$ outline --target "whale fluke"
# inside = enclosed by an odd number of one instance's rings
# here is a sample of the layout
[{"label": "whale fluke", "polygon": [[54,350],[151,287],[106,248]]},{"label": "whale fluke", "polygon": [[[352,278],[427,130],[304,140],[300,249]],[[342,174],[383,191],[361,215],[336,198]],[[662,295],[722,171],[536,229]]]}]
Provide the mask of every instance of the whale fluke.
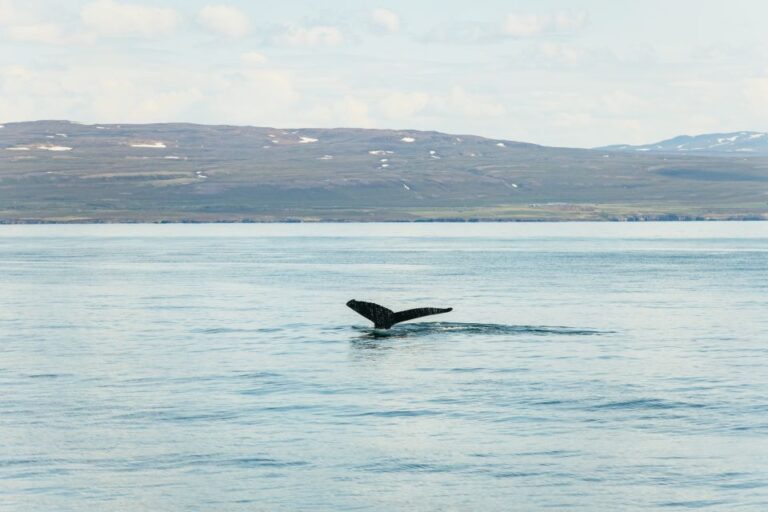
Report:
[{"label": "whale fluke", "polygon": [[419,308],[396,312],[374,303],[354,300],[349,300],[346,305],[357,313],[370,320],[374,323],[374,327],[378,329],[389,329],[395,324],[414,319],[432,315],[450,312],[454,308]]}]

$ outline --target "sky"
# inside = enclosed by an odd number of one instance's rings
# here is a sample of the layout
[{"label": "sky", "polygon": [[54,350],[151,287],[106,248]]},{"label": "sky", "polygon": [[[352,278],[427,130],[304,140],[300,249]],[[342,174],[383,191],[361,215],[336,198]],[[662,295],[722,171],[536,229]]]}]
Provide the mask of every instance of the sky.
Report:
[{"label": "sky", "polygon": [[768,4],[765,0],[732,0],[725,2],[698,0],[475,0],[309,1],[203,0],[0,0],[0,122],[59,119],[90,123],[186,122],[284,127],[355,127],[433,130],[459,134],[471,134],[557,146],[590,147],[618,143],[643,144],[683,134],[749,130],[768,131]]}]

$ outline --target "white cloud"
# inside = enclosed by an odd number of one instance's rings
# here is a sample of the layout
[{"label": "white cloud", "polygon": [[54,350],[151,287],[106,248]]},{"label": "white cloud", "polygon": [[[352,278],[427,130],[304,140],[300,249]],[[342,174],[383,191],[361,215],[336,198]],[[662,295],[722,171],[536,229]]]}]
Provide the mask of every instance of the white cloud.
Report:
[{"label": "white cloud", "polygon": [[549,25],[549,18],[533,15],[509,14],[506,18],[503,27],[504,34],[511,37],[522,38],[534,36],[539,34],[545,31]]},{"label": "white cloud", "polygon": [[92,38],[85,34],[77,34],[67,30],[63,25],[42,19],[37,5],[31,2],[26,2],[19,8],[18,2],[14,3],[10,0],[0,0],[0,27],[3,27],[2,34],[10,41],[17,43],[60,45],[90,42]]},{"label": "white cloud", "polygon": [[46,69],[35,69],[23,66],[0,68],[0,109],[4,117],[22,121],[45,118],[70,119],[90,121],[144,122],[154,121],[161,122],[177,121],[196,104],[202,103],[204,96],[197,84],[202,84],[200,77],[176,70],[150,70],[121,65],[107,66],[80,66]]},{"label": "white cloud", "polygon": [[187,121],[262,125],[285,125],[286,115],[299,114],[299,120],[307,120],[307,111],[301,108],[295,80],[291,73],[278,69],[260,68],[245,68],[233,73],[224,71],[213,73],[206,69],[192,71],[179,67],[165,67],[159,68],[116,61],[106,66],[72,66],[37,69],[25,66],[0,67],[0,111],[4,120],[20,121],[45,118],[72,119],[88,122],[170,122]]},{"label": "white cloud", "polygon": [[357,126],[366,127],[371,125],[369,118],[369,108],[366,102],[356,97],[348,96],[334,104],[334,114],[346,124],[350,126]]},{"label": "white cloud", "polygon": [[7,28],[6,32],[9,38],[14,41],[28,43],[53,44],[60,44],[64,42],[61,29],[58,25],[51,23],[38,23],[36,24],[15,25]]},{"label": "white cloud", "polygon": [[455,85],[447,95],[436,97],[433,101],[443,112],[458,112],[467,117],[472,118],[486,118],[503,116],[506,112],[505,107],[500,103],[488,97],[469,93],[463,88]]},{"label": "white cloud", "polygon": [[554,14],[539,15],[516,13],[510,13],[500,22],[478,22],[463,20],[447,24],[439,25],[431,30],[423,40],[430,42],[473,44],[496,43],[509,39],[526,39],[578,32],[586,26],[588,18],[586,13],[559,12]]},{"label": "white cloud", "polygon": [[16,20],[17,16],[17,11],[15,5],[9,0],[0,0],[0,25],[6,25],[12,23]]},{"label": "white cloud", "polygon": [[588,56],[588,52],[584,48],[568,44],[550,41],[546,41],[539,44],[537,48],[536,57],[542,58],[546,60],[571,66],[581,63]]},{"label": "white cloud", "polygon": [[492,23],[481,23],[462,21],[452,23],[439,25],[434,28],[422,39],[427,42],[468,44],[476,44],[497,42],[505,38],[499,27]]},{"label": "white cloud", "polygon": [[495,118],[505,114],[506,110],[503,104],[489,97],[468,93],[463,87],[455,86],[445,93],[429,94],[422,92],[394,92],[386,95],[377,103],[378,111],[385,119],[413,122],[417,116],[425,116],[430,118],[451,117],[457,115],[467,118],[479,119],[484,118]]},{"label": "white cloud", "polygon": [[552,119],[552,124],[554,127],[568,129],[580,129],[587,128],[595,123],[595,120],[591,114],[587,112],[557,112]]},{"label": "white cloud", "polygon": [[398,92],[387,95],[379,103],[379,109],[385,117],[392,119],[403,119],[412,117],[426,108],[429,103],[429,95],[419,92],[408,93]]},{"label": "white cloud", "polygon": [[241,59],[245,65],[260,65],[268,62],[267,57],[261,53],[254,51],[242,53],[241,55]]},{"label": "white cloud", "polygon": [[220,119],[227,123],[260,125],[281,125],[286,113],[293,110],[300,97],[296,89],[295,80],[291,74],[280,69],[260,68],[249,68],[239,72],[216,78],[206,98],[206,102],[213,118]]},{"label": "white cloud", "polygon": [[391,33],[395,33],[399,31],[400,27],[400,20],[398,15],[392,11],[382,8],[378,8],[373,11],[371,16],[374,23],[379,29]]},{"label": "white cloud", "polygon": [[592,124],[605,126],[610,124],[614,126],[624,122],[626,127],[631,123],[635,123],[645,115],[653,115],[654,104],[628,90],[607,88],[599,91],[559,92],[551,91],[540,94],[536,100],[538,110],[544,113],[544,117],[550,118],[553,126],[560,128],[573,128]]},{"label": "white cloud", "polygon": [[373,124],[369,116],[370,109],[366,101],[356,96],[348,95],[341,99],[333,102],[329,105],[324,105],[313,109],[309,114],[308,118],[309,122],[316,125],[371,128]]},{"label": "white cloud", "polygon": [[272,38],[272,42],[278,45],[296,47],[338,46],[344,43],[344,36],[338,28],[331,26],[322,25],[307,27],[292,24],[288,24],[283,27],[283,30]]},{"label": "white cloud", "polygon": [[747,80],[744,90],[749,105],[757,112],[761,113],[763,115],[768,114],[768,77],[761,78],[755,78]]},{"label": "white cloud", "polygon": [[555,15],[552,21],[552,25],[555,30],[564,32],[567,31],[577,31],[582,29],[586,26],[588,19],[586,12],[560,12]]},{"label": "white cloud", "polygon": [[225,5],[207,5],[199,12],[197,20],[200,24],[211,31],[227,37],[236,38],[245,36],[250,31],[250,21],[247,15],[237,8]]},{"label": "white cloud", "polygon": [[0,0],[0,27],[4,27],[3,33],[10,40],[14,42],[40,44],[59,44],[66,43],[61,26],[54,23],[40,21],[30,8],[18,9],[17,4],[9,0]]},{"label": "white cloud", "polygon": [[623,90],[614,90],[600,97],[599,106],[599,110],[608,115],[621,116],[625,117],[640,113],[644,109],[649,107],[646,101],[634,94]]},{"label": "white cloud", "polygon": [[192,107],[204,99],[204,94],[197,87],[180,87],[169,90],[162,90],[158,87],[146,88],[133,82],[130,77],[124,75],[96,82],[104,88],[100,91],[93,91],[93,102],[91,108],[91,115],[97,119],[120,119],[126,122],[170,122],[175,121]]},{"label": "white cloud", "polygon": [[170,8],[150,7],[138,4],[123,3],[112,0],[97,0],[84,6],[81,12],[81,18],[86,27],[100,35],[109,36],[130,36],[153,37],[170,33],[175,29],[179,17],[176,11]]},{"label": "white cloud", "polygon": [[506,18],[502,30],[504,35],[514,38],[525,38],[534,37],[545,33],[562,32],[571,32],[580,30],[585,26],[588,16],[584,13],[577,13],[561,12],[553,15],[539,15],[509,14]]}]

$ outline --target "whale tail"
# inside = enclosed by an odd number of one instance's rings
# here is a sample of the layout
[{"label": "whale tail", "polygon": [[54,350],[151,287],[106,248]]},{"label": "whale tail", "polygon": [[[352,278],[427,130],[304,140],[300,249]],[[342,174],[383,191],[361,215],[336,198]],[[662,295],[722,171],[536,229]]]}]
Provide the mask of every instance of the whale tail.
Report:
[{"label": "whale tail", "polygon": [[346,305],[356,312],[374,323],[375,328],[380,329],[389,329],[395,324],[414,319],[432,315],[450,312],[454,308],[419,308],[396,312],[374,303],[354,300],[349,300]]}]

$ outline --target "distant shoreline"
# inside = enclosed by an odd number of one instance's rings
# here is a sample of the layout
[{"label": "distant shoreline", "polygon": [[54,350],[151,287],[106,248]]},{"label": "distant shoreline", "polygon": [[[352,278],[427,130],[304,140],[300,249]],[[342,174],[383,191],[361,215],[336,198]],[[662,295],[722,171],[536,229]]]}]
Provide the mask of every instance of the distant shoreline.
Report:
[{"label": "distant shoreline", "polygon": [[146,224],[157,225],[180,224],[377,224],[382,223],[405,224],[423,224],[432,223],[447,224],[454,223],[458,224],[479,223],[576,223],[580,222],[611,223],[676,222],[768,222],[768,215],[760,217],[753,216],[714,218],[656,218],[600,219],[495,219],[486,218],[394,220],[390,219],[372,220],[331,219],[315,220],[280,219],[276,220],[134,220],[75,220],[67,221],[45,220],[0,220],[0,226],[5,225],[135,225]]}]

